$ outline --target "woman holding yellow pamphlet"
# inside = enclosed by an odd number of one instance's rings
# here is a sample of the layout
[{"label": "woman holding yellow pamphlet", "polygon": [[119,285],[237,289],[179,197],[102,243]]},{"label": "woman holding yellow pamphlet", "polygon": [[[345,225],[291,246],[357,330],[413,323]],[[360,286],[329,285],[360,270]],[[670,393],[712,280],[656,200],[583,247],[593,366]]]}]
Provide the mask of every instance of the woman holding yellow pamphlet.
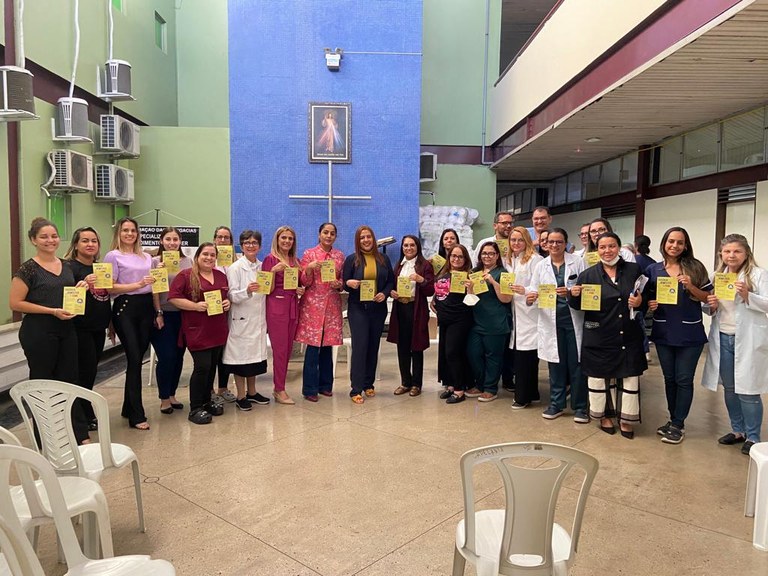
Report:
[{"label": "woman holding yellow pamphlet", "polygon": [[[24,314],[19,332],[19,340],[29,365],[29,379],[52,379],[76,384],[78,380],[77,351],[77,336],[73,320],[76,315],[65,310],[65,292],[78,284],[84,293],[86,282],[75,282],[71,268],[55,255],[61,241],[56,226],[52,222],[38,216],[32,222],[27,236],[36,248],[35,255],[23,263],[15,273],[11,282],[9,301],[10,310]],[[88,426],[80,405],[73,407],[73,426],[78,443],[88,441]]]},{"label": "woman holding yellow pamphlet", "polygon": [[395,396],[407,393],[412,397],[420,395],[423,381],[423,351],[429,347],[429,311],[427,298],[434,294],[434,274],[432,266],[424,257],[419,239],[413,235],[405,235],[401,243],[400,259],[395,269],[396,288],[389,293],[393,300],[393,306],[387,340],[397,345],[397,349],[401,383],[394,391]]},{"label": "woman holding yellow pamphlet", "polygon": [[511,303],[513,296],[502,292],[499,282],[501,274],[506,271],[502,264],[500,249],[494,240],[482,244],[478,253],[479,263],[468,277],[472,282],[472,293],[478,297],[473,307],[474,322],[470,330],[467,343],[467,354],[473,374],[474,386],[464,393],[470,398],[477,398],[479,402],[490,402],[498,398],[498,382],[501,374],[508,335],[511,330]]},{"label": "woman holding yellow pamphlet", "polygon": [[[429,260],[433,267],[433,272],[436,278],[441,272],[443,267],[447,265],[448,255],[452,247],[459,243],[459,236],[455,229],[449,228],[443,230],[438,245],[438,253]],[[443,356],[438,353],[437,374],[437,380],[445,387],[443,375],[445,365]]]},{"label": "woman holding yellow pamphlet", "polygon": [[342,330],[343,322],[340,291],[344,288],[340,278],[344,260],[344,254],[333,247],[337,237],[337,229],[334,223],[322,223],[318,232],[318,245],[305,251],[301,261],[301,282],[305,287],[305,292],[299,303],[299,317],[295,340],[306,345],[304,360],[302,394],[306,400],[317,403],[319,395],[331,397],[334,377],[333,370],[333,346],[342,345]]},{"label": "woman holding yellow pamphlet", "polygon": [[702,302],[706,303],[707,297],[713,288],[704,265],[695,258],[688,233],[683,227],[673,227],[665,232],[661,241],[660,250],[663,260],[646,267],[645,274],[648,278],[643,296],[653,314],[653,325],[650,339],[654,342],[664,378],[669,420],[657,429],[663,443],[678,444],[683,441],[685,434],[685,420],[692,404],[694,392],[693,384],[696,367],[707,338],[702,322]]},{"label": "woman holding yellow pamphlet", "polygon": [[[228,267],[235,262],[234,241],[233,231],[227,226],[222,225],[215,228],[213,238],[213,242],[217,250],[217,262],[216,269],[226,274]],[[236,401],[236,396],[229,390],[228,386],[231,374],[221,359],[217,367],[218,381],[218,386],[215,392],[212,396],[212,401],[218,404],[222,404],[227,401],[232,403]]]},{"label": "woman holding yellow pamphlet", "polygon": [[713,316],[709,334],[708,351],[702,383],[708,389],[716,391],[719,382],[723,383],[725,404],[730,418],[731,431],[717,441],[726,445],[741,445],[741,453],[748,454],[755,443],[761,442],[761,427],[763,416],[762,394],[768,393],[768,318],[768,271],[757,266],[752,250],[745,237],[739,234],[729,234],[720,243],[720,262],[715,275],[715,292],[707,297],[708,310]]},{"label": "woman holding yellow pamphlet", "polygon": [[[111,322],[111,301],[108,289],[112,284],[111,266],[103,263],[98,263],[100,248],[100,239],[98,233],[92,227],[81,227],[74,232],[71,244],[66,253],[64,259],[72,271],[75,281],[87,282],[85,314],[76,316],[73,320],[78,342],[78,377],[77,384],[92,391],[96,379],[98,364],[104,349],[106,334]],[[81,401],[85,423],[78,423],[80,429],[96,430],[98,426],[95,414],[89,401]],[[114,344],[114,332],[112,338]]]},{"label": "woman holding yellow pamphlet", "polygon": [[369,226],[363,225],[356,230],[354,240],[355,252],[346,257],[343,268],[343,281],[349,295],[348,304],[348,319],[350,328],[352,348],[350,373],[351,385],[350,397],[355,404],[363,404],[364,396],[375,397],[374,383],[378,359],[379,346],[388,310],[386,301],[389,294],[394,288],[394,274],[389,259],[379,252],[373,230]]},{"label": "woman holding yellow pamphlet", "polygon": [[127,418],[131,427],[140,430],[150,430],[143,406],[141,391],[142,386],[141,375],[143,358],[150,345],[150,337],[156,315],[153,307],[152,286],[154,279],[150,273],[152,261],[151,256],[143,251],[137,222],[129,217],[123,217],[115,225],[111,248],[104,258],[104,262],[112,265],[113,281],[112,288],[108,289],[113,298],[113,325],[123,347],[127,362],[123,403],[121,415]]},{"label": "woman holding yellow pamphlet", "polygon": [[298,300],[305,290],[300,284],[300,273],[299,262],[296,255],[296,233],[290,226],[282,226],[275,232],[272,242],[270,254],[266,256],[262,266],[262,271],[272,273],[272,284],[266,298],[266,323],[273,354],[273,380],[275,401],[280,404],[291,405],[296,403],[285,391],[288,365],[298,324]]},{"label": "woman holding yellow pamphlet", "polygon": [[637,263],[625,261],[620,255],[621,241],[615,233],[609,232],[600,235],[597,240],[597,250],[601,262],[582,271],[571,290],[568,299],[571,308],[583,311],[583,335],[581,347],[581,370],[588,378],[590,416],[600,420],[599,429],[609,434],[615,434],[614,417],[618,420],[621,435],[629,440],[634,437],[633,425],[640,422],[639,376],[648,368],[643,347],[643,330],[634,319],[633,310],[642,306],[642,273]]},{"label": "woman holding yellow pamphlet", "polygon": [[[529,285],[535,268],[543,258],[536,250],[527,228],[520,226],[513,228],[509,236],[510,248],[510,258],[505,262],[506,274],[501,275],[502,292],[506,294],[512,292],[513,296],[512,310],[513,314],[513,328],[509,346],[514,355],[513,365],[515,386],[515,399],[512,405],[512,409],[522,409],[540,400],[538,385],[538,310],[526,303],[525,287]],[[508,277],[511,283],[505,284]]]},{"label": "woman holding yellow pamphlet", "polygon": [[213,243],[205,242],[197,249],[191,268],[180,271],[171,284],[168,301],[182,311],[180,340],[190,351],[194,364],[189,386],[190,406],[189,420],[196,424],[209,424],[213,417],[223,414],[223,405],[212,401],[211,396],[216,372],[229,332],[227,316],[230,306],[228,298],[228,282],[225,274],[216,268],[217,250]]},{"label": "woman holding yellow pamphlet", "polygon": [[[153,292],[153,303],[156,313],[155,326],[151,335],[151,344],[155,350],[157,362],[155,372],[159,398],[161,402],[160,411],[164,414],[171,414],[175,410],[181,410],[185,407],[175,397],[182,371],[185,348],[179,344],[179,335],[181,328],[181,311],[168,302],[168,291],[163,292]],[[178,229],[168,226],[160,233],[160,245],[152,261],[152,268],[156,270],[165,270],[167,274],[167,284],[169,288],[179,271],[192,267],[192,260],[181,252],[181,235]]]},{"label": "woman holding yellow pamphlet", "polygon": [[[608,232],[613,233],[612,227],[609,221],[604,218],[595,218],[589,225],[589,238],[586,249],[582,255],[585,260],[586,267],[594,265],[600,262],[599,254],[597,252],[597,240],[600,235]],[[630,251],[625,248],[620,247],[619,255],[627,262],[635,262],[635,255]]]}]

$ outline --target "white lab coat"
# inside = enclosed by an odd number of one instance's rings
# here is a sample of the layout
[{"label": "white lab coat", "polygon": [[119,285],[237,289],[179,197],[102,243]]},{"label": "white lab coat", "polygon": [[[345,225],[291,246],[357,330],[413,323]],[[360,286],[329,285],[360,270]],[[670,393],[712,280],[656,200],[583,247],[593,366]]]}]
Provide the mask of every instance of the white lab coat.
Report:
[{"label": "white lab coat", "polygon": [[260,362],[267,360],[266,296],[262,294],[248,294],[247,285],[256,279],[256,272],[261,270],[262,263],[258,259],[252,264],[247,258],[243,257],[238,259],[226,269],[229,288],[228,297],[231,303],[229,314],[229,334],[223,355],[223,363],[231,365],[242,365]]},{"label": "white lab coat", "polygon": [[[760,268],[753,268],[750,278],[754,289],[749,295],[748,305],[737,294],[735,300],[736,333],[735,344],[735,393],[751,395],[768,393],[768,308],[768,272]],[[707,357],[701,385],[716,392],[719,381],[720,349],[719,324],[719,308],[713,316],[710,329]]]},{"label": "white lab coat", "polygon": [[[527,306],[526,301],[526,295],[514,294],[512,306],[513,316],[513,328],[509,348],[524,351],[536,350],[538,345],[538,310],[536,306]],[[529,286],[536,266],[544,259],[538,253],[534,253],[525,264],[521,263],[520,258],[513,258],[511,262],[504,264],[507,271],[516,274],[515,284],[525,287]]]},{"label": "white lab coat", "polygon": [[[546,362],[559,363],[556,328],[556,309],[544,309],[538,308],[538,357]],[[534,269],[530,285],[526,288],[526,292],[538,292],[538,284],[556,284],[556,279],[552,268],[551,257],[548,256],[538,263]],[[584,260],[565,252],[565,279],[567,285],[570,277],[574,276],[574,280],[584,269]],[[583,312],[570,307],[570,313],[574,327],[578,353],[580,358],[582,340],[583,324]],[[532,307],[538,307],[535,301]]]}]

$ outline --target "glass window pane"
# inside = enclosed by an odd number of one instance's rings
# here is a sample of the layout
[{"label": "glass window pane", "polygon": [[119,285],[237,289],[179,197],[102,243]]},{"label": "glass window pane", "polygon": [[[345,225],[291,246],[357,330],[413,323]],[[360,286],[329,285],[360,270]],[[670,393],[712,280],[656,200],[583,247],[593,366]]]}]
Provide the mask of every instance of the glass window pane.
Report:
[{"label": "glass window pane", "polygon": [[568,175],[568,187],[567,202],[569,203],[576,202],[582,199],[582,178],[583,174],[581,170]]},{"label": "glass window pane", "polygon": [[596,198],[599,197],[600,191],[600,180],[601,166],[599,165],[589,167],[584,170],[584,190],[586,199]]},{"label": "glass window pane", "polygon": [[514,214],[518,214],[522,213],[522,209],[523,193],[521,192],[517,192],[514,196]]},{"label": "glass window pane", "polygon": [[632,191],[637,189],[637,178],[638,156],[637,152],[633,152],[621,158],[622,163],[621,176],[621,191],[623,192]]},{"label": "glass window pane", "polygon": [[619,191],[619,182],[621,166],[621,158],[615,158],[604,163],[602,167],[602,175],[600,189],[600,196],[606,196],[618,193]]},{"label": "glass window pane", "polygon": [[523,212],[525,213],[532,212],[534,207],[534,197],[533,190],[529,189],[525,189],[523,193]]},{"label": "glass window pane", "polygon": [[721,170],[728,170],[750,165],[764,163],[764,108],[743,115],[723,121],[722,153]]},{"label": "glass window pane", "polygon": [[567,177],[561,177],[555,181],[554,189],[553,194],[553,198],[551,204],[554,206],[564,205],[567,201]]},{"label": "glass window pane", "polygon": [[659,160],[658,175],[657,183],[666,183],[680,180],[681,157],[682,151],[682,138],[677,137],[661,146],[658,156]]},{"label": "glass window pane", "polygon": [[718,138],[719,124],[714,124],[700,129],[685,135],[683,147],[683,178],[689,178],[714,173],[717,169]]}]

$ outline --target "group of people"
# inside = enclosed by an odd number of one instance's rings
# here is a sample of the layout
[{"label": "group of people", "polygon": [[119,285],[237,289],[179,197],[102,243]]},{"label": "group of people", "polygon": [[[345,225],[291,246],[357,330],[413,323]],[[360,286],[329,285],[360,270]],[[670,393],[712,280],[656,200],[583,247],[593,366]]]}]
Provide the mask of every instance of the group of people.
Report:
[{"label": "group of people", "polygon": [[[63,261],[55,256],[60,242],[55,224],[37,217],[28,233],[37,253],[16,272],[11,287],[10,308],[25,314],[19,337],[30,366],[30,378],[52,378],[92,388],[107,334],[120,336],[127,363],[122,414],[135,429],[149,429],[141,394],[141,366],[150,342],[157,354],[156,374],[162,414],[185,408],[175,397],[187,349],[194,360],[189,393],[189,421],[204,425],[223,412],[226,400],[243,410],[271,401],[256,391],[256,376],[267,372],[267,344],[273,349],[273,399],[279,404],[295,404],[285,389],[288,363],[295,341],[305,345],[301,395],[310,403],[333,394],[332,346],[342,345],[342,292],[348,292],[347,316],[351,338],[350,399],[358,405],[374,395],[380,341],[389,316],[388,341],[396,344],[401,383],[393,394],[421,395],[425,351],[429,346],[429,311],[436,313],[439,333],[438,378],[445,388],[440,397],[451,405],[473,398],[486,403],[497,399],[499,384],[514,391],[513,409],[524,409],[540,401],[538,359],[548,362],[551,401],[541,416],[551,420],[563,415],[569,395],[575,423],[597,422],[602,431],[632,439],[641,415],[639,378],[647,368],[647,342],[642,321],[647,310],[653,313],[652,335],[665,381],[669,421],[657,429],[665,443],[681,443],[692,402],[696,366],[705,343],[709,342],[703,385],[714,390],[722,382],[732,430],[719,439],[721,444],[741,445],[745,454],[760,437],[762,413],[761,393],[768,392],[766,380],[758,376],[768,371],[768,273],[757,266],[746,238],[733,234],[722,239],[717,275],[711,276],[695,257],[687,230],[676,226],[665,233],[660,244],[661,262],[650,259],[649,240],[638,238],[638,256],[624,248],[608,221],[599,217],[581,228],[582,251],[575,251],[565,230],[554,226],[547,207],[535,209],[532,228],[514,226],[514,216],[502,211],[494,217],[494,236],[480,241],[472,255],[453,229],[443,231],[437,256],[426,260],[418,236],[405,235],[395,267],[378,249],[374,231],[364,224],[355,231],[353,253],[345,257],[334,245],[338,232],[332,222],[320,225],[317,245],[298,257],[296,232],[289,226],[278,227],[263,263],[258,258],[263,238],[257,230],[243,230],[238,238],[242,256],[221,264],[218,252],[234,254],[234,235],[226,225],[215,229],[213,242],[202,242],[191,259],[181,251],[181,234],[174,227],[163,229],[155,256],[144,253],[136,221],[126,217],[116,223],[111,248],[102,261],[112,265],[112,287],[99,289],[94,268],[101,251],[100,235],[89,226],[76,230]],[[85,402],[72,412],[77,441],[88,442],[88,432],[99,426]],[[86,287],[85,314],[74,316],[62,308],[63,287]],[[168,291],[153,291],[157,268],[167,268]],[[713,317],[709,338],[702,323],[703,312]],[[715,290],[726,278],[731,292]],[[234,376],[236,394],[228,389],[229,376]]]}]

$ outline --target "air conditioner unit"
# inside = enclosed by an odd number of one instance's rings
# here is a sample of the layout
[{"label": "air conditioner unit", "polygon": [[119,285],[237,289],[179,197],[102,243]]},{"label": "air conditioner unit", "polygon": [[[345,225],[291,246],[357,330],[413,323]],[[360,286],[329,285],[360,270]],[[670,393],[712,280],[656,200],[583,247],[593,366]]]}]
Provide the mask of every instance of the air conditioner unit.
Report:
[{"label": "air conditioner unit", "polygon": [[139,140],[140,128],[131,122],[116,115],[100,115],[100,122],[101,131],[100,140],[100,148],[102,151],[111,152],[117,155],[127,157],[138,157],[140,153],[140,144]]},{"label": "air conditioner unit", "polygon": [[11,121],[31,119],[39,119],[35,114],[35,107],[33,91],[33,75],[26,69],[14,66],[1,66],[0,71],[0,79],[2,83],[2,93],[0,93],[0,121]]},{"label": "air conditioner unit", "polygon": [[425,152],[420,154],[420,178],[419,182],[426,182],[435,181],[437,178],[437,154]]},{"label": "air conditioner unit", "polygon": [[97,70],[97,93],[99,97],[108,101],[117,101],[134,100],[131,91],[131,65],[126,61],[113,59],[106,61],[103,70]]},{"label": "air conditioner unit", "polygon": [[52,171],[50,179],[44,186],[62,190],[77,191],[93,191],[93,166],[91,156],[68,150],[59,149],[49,152],[47,159]]},{"label": "air conditioner unit", "polygon": [[132,203],[134,200],[134,171],[112,164],[97,164],[95,168],[96,180],[96,187],[94,195],[94,200],[99,201],[106,201],[114,203]]},{"label": "air conditioner unit", "polygon": [[88,115],[88,104],[84,99],[64,97],[58,100],[56,117],[54,119],[54,140],[68,141],[91,142]]}]

